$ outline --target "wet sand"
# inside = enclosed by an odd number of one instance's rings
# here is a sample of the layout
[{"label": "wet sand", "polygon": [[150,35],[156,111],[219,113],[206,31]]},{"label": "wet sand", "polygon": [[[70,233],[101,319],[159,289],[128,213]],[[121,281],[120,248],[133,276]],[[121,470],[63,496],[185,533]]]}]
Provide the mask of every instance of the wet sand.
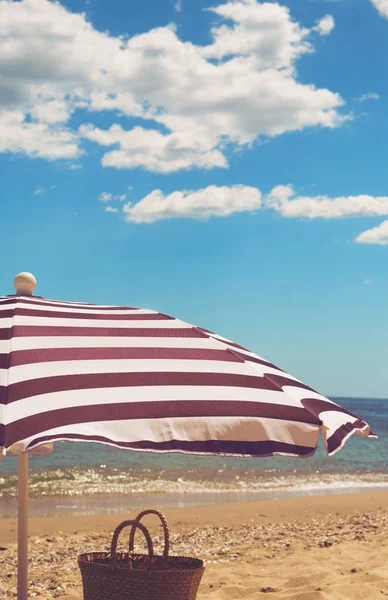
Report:
[{"label": "wet sand", "polygon": [[[197,556],[204,559],[206,568],[197,599],[214,600],[261,599],[265,593],[274,599],[313,600],[377,599],[388,595],[388,492],[367,493],[296,498],[164,510],[171,532],[171,553]],[[77,555],[83,552],[108,549],[112,532],[121,520],[135,517],[138,512],[129,510],[125,514],[82,517],[30,518],[30,597],[82,600],[82,585],[77,563]],[[16,519],[1,519],[0,527],[0,600],[14,598],[16,591]],[[157,548],[161,548],[162,536],[155,517],[146,517],[143,522],[149,526]],[[126,541],[124,533],[122,541],[123,549]]]}]

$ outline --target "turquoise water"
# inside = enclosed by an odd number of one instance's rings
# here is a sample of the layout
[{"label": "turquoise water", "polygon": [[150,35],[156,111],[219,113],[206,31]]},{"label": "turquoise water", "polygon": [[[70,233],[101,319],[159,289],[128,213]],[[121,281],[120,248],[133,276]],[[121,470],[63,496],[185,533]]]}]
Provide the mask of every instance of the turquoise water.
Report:
[{"label": "turquoise water", "polygon": [[[245,500],[261,497],[302,494],[346,492],[388,487],[388,400],[334,398],[334,400],[369,423],[379,439],[362,439],[354,435],[335,457],[327,458],[322,442],[315,456],[308,459],[291,459],[286,457],[242,458],[194,456],[179,454],[157,454],[120,450],[99,444],[79,443],[57,444],[51,456],[30,456],[30,496],[32,500],[32,509],[37,514],[64,514],[68,511],[90,512],[122,510],[130,496],[130,505],[154,502],[163,507],[224,501]],[[0,465],[0,515],[7,516],[16,512],[16,458],[7,456]]]}]

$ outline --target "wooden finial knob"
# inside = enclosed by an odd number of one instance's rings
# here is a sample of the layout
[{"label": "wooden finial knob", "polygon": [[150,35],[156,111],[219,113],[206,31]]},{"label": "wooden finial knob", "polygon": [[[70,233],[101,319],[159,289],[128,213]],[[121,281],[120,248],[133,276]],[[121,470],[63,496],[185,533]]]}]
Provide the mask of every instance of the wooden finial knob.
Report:
[{"label": "wooden finial knob", "polygon": [[14,280],[14,285],[18,294],[27,295],[32,295],[33,292],[37,284],[36,278],[30,273],[26,272],[22,272],[17,275]]}]

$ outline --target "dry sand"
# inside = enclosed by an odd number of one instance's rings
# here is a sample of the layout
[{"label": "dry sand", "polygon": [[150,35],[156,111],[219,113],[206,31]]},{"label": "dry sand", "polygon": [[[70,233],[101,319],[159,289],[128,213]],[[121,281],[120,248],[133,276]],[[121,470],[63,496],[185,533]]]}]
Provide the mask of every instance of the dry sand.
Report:
[{"label": "dry sand", "polygon": [[[272,599],[303,600],[374,600],[388,596],[388,492],[297,498],[164,511],[170,525],[172,554],[184,554],[204,558],[207,568],[196,600],[214,600],[263,599],[267,593]],[[30,596],[42,599],[82,600],[82,586],[77,564],[77,555],[82,552],[108,549],[112,532],[121,520],[137,516],[129,510],[126,515],[34,519],[30,520]],[[14,519],[2,519],[0,523],[0,600],[16,597],[16,524]],[[149,526],[156,544],[163,540],[155,517],[146,517],[143,522]]]}]

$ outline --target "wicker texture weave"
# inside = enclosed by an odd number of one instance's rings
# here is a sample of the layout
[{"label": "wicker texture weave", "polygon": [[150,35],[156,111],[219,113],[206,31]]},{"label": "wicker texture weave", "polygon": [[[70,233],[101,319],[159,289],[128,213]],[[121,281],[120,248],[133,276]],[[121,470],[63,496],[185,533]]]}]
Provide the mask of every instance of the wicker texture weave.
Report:
[{"label": "wicker texture weave", "polygon": [[[179,556],[169,556],[169,529],[164,515],[155,509],[150,509],[141,512],[135,519],[122,522],[116,529],[113,535],[110,552],[96,552],[79,555],[78,562],[82,576],[84,595],[84,600],[195,600],[200,582],[204,571],[203,561],[195,558]],[[148,531],[140,521],[145,514],[156,514],[162,522],[164,534],[164,550],[162,556],[155,556],[152,540]],[[137,554],[133,552],[134,537],[136,529],[140,529],[146,539],[149,554]],[[123,553],[117,553],[117,541],[122,530],[127,526],[131,526],[129,542],[129,552]]]}]

